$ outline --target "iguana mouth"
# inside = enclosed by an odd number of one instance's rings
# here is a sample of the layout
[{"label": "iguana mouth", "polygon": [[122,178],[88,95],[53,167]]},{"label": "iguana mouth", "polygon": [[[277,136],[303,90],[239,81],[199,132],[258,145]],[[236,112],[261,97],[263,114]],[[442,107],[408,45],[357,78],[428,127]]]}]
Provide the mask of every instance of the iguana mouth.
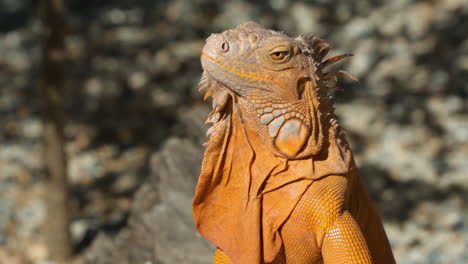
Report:
[{"label": "iguana mouth", "polygon": [[210,96],[212,99],[212,110],[208,116],[207,122],[217,122],[224,119],[228,113],[228,108],[226,107],[229,103],[232,96],[233,92],[229,87],[211,77],[205,70],[202,75],[201,79],[199,83],[199,91],[207,90],[206,91],[204,96],[204,100],[207,100]]}]

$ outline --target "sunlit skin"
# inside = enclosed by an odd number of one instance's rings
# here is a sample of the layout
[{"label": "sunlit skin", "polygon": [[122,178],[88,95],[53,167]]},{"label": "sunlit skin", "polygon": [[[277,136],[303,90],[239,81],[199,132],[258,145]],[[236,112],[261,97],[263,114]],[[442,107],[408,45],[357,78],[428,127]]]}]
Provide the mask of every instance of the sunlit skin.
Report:
[{"label": "sunlit skin", "polygon": [[326,42],[317,38],[299,36],[292,38],[282,33],[266,29],[253,22],[245,22],[237,27],[209,37],[203,49],[201,59],[204,70],[200,89],[206,91],[206,98],[212,97],[213,109],[207,121],[214,124],[207,132],[210,137],[205,154],[193,204],[194,219],[200,233],[217,246],[214,263],[218,264],[231,263],[238,264],[285,263],[290,264],[319,263],[395,263],[381,220],[360,180],[347,142],[336,120],[333,108],[333,102],[328,99],[326,87],[335,82],[337,75],[349,75],[341,71],[328,73],[324,72],[326,66],[350,55],[344,54],[323,61],[330,48]]}]

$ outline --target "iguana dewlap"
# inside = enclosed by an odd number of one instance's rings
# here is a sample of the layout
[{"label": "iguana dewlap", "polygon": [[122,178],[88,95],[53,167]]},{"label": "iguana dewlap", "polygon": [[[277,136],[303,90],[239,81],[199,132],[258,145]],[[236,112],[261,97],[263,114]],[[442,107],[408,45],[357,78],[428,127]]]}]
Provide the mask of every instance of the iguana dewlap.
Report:
[{"label": "iguana dewlap", "polygon": [[199,232],[217,246],[214,263],[254,264],[271,263],[303,264],[308,263],[395,263],[390,246],[380,219],[357,173],[350,149],[336,121],[332,103],[327,95],[327,84],[344,72],[324,73],[324,67],[348,55],[337,56],[324,61],[330,47],[321,39],[310,37],[291,38],[279,32],[268,30],[253,22],[245,22],[237,27],[209,37],[203,50],[201,59],[204,72],[201,83],[207,94],[213,98],[213,110],[207,119],[214,124],[208,131],[210,137],[205,154],[193,204],[193,215]]}]

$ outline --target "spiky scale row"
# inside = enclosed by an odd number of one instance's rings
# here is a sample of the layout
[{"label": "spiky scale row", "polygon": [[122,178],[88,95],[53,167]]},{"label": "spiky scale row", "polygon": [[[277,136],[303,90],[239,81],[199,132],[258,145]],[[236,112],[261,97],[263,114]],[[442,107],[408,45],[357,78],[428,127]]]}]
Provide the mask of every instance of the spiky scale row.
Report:
[{"label": "spiky scale row", "polygon": [[352,54],[341,54],[328,59],[320,64],[321,69],[323,69],[330,65],[339,61],[345,58],[350,57],[355,55]]},{"label": "spiky scale row", "polygon": [[204,71],[201,78],[199,82],[199,86],[200,86],[198,90],[199,91],[203,91],[203,90],[208,88],[209,86],[209,79],[207,73]]}]

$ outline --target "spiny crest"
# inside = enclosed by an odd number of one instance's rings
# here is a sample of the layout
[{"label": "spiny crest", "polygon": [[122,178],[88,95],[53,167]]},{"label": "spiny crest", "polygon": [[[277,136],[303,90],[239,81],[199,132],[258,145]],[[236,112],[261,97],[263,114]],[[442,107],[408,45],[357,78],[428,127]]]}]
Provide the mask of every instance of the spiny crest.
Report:
[{"label": "spiny crest", "polygon": [[[343,75],[357,82],[357,78],[345,71],[340,70],[332,72],[324,72],[325,69],[332,64],[337,62],[345,58],[353,56],[353,54],[342,54],[326,59],[325,58],[331,49],[329,44],[324,40],[314,36],[303,37],[305,36],[299,36],[298,38],[306,48],[306,55],[310,56],[311,60],[311,65],[313,64],[315,68],[322,76],[325,87],[329,89],[336,89],[337,79],[338,76]],[[326,118],[337,133],[335,136],[341,148],[346,148],[346,144],[343,143],[344,132],[338,122],[334,113],[335,108],[334,104],[333,95],[327,93],[330,91],[321,92],[319,87],[316,87],[316,97],[320,99],[321,94],[328,100],[322,101],[322,102],[330,106],[331,111],[326,114]]]},{"label": "spiny crest", "polygon": [[218,85],[215,81],[210,78],[208,74],[204,71],[202,75],[201,79],[199,83],[199,91],[201,92],[205,91],[204,100],[206,100],[210,97],[212,97],[213,103],[213,107],[212,111],[208,115],[208,117],[204,124],[210,123],[214,124],[207,129],[206,135],[209,139],[208,141],[202,144],[205,147],[207,147],[214,142],[217,135],[221,129],[225,125],[218,121],[221,121],[225,119],[226,113],[222,111],[224,108],[225,104],[222,106],[217,103],[216,96],[216,89],[219,89]]},{"label": "spiny crest", "polygon": [[210,84],[208,75],[207,74],[205,71],[203,71],[202,76],[199,82],[199,87],[198,91],[200,91],[200,92],[208,88]]},{"label": "spiny crest", "polygon": [[208,115],[208,117],[205,123],[215,123],[225,118],[227,113],[226,111],[223,111],[228,103],[229,99],[229,95],[226,89],[223,88],[219,83],[214,80],[204,71],[202,75],[201,79],[199,83],[199,91],[201,92],[205,91],[204,99],[205,101],[209,98],[212,97],[212,111]]},{"label": "spiny crest", "polygon": [[311,35],[306,37],[300,35],[298,39],[302,40],[307,48],[307,52],[309,56],[313,59],[313,62],[318,71],[320,71],[323,75],[325,85],[329,88],[335,88],[337,81],[337,77],[341,75],[345,76],[357,82],[357,78],[351,74],[345,71],[340,70],[332,72],[323,72],[324,69],[330,65],[339,61],[345,58],[353,56],[353,54],[343,54],[332,57],[325,60],[324,59],[329,52],[331,48],[327,41]]}]

